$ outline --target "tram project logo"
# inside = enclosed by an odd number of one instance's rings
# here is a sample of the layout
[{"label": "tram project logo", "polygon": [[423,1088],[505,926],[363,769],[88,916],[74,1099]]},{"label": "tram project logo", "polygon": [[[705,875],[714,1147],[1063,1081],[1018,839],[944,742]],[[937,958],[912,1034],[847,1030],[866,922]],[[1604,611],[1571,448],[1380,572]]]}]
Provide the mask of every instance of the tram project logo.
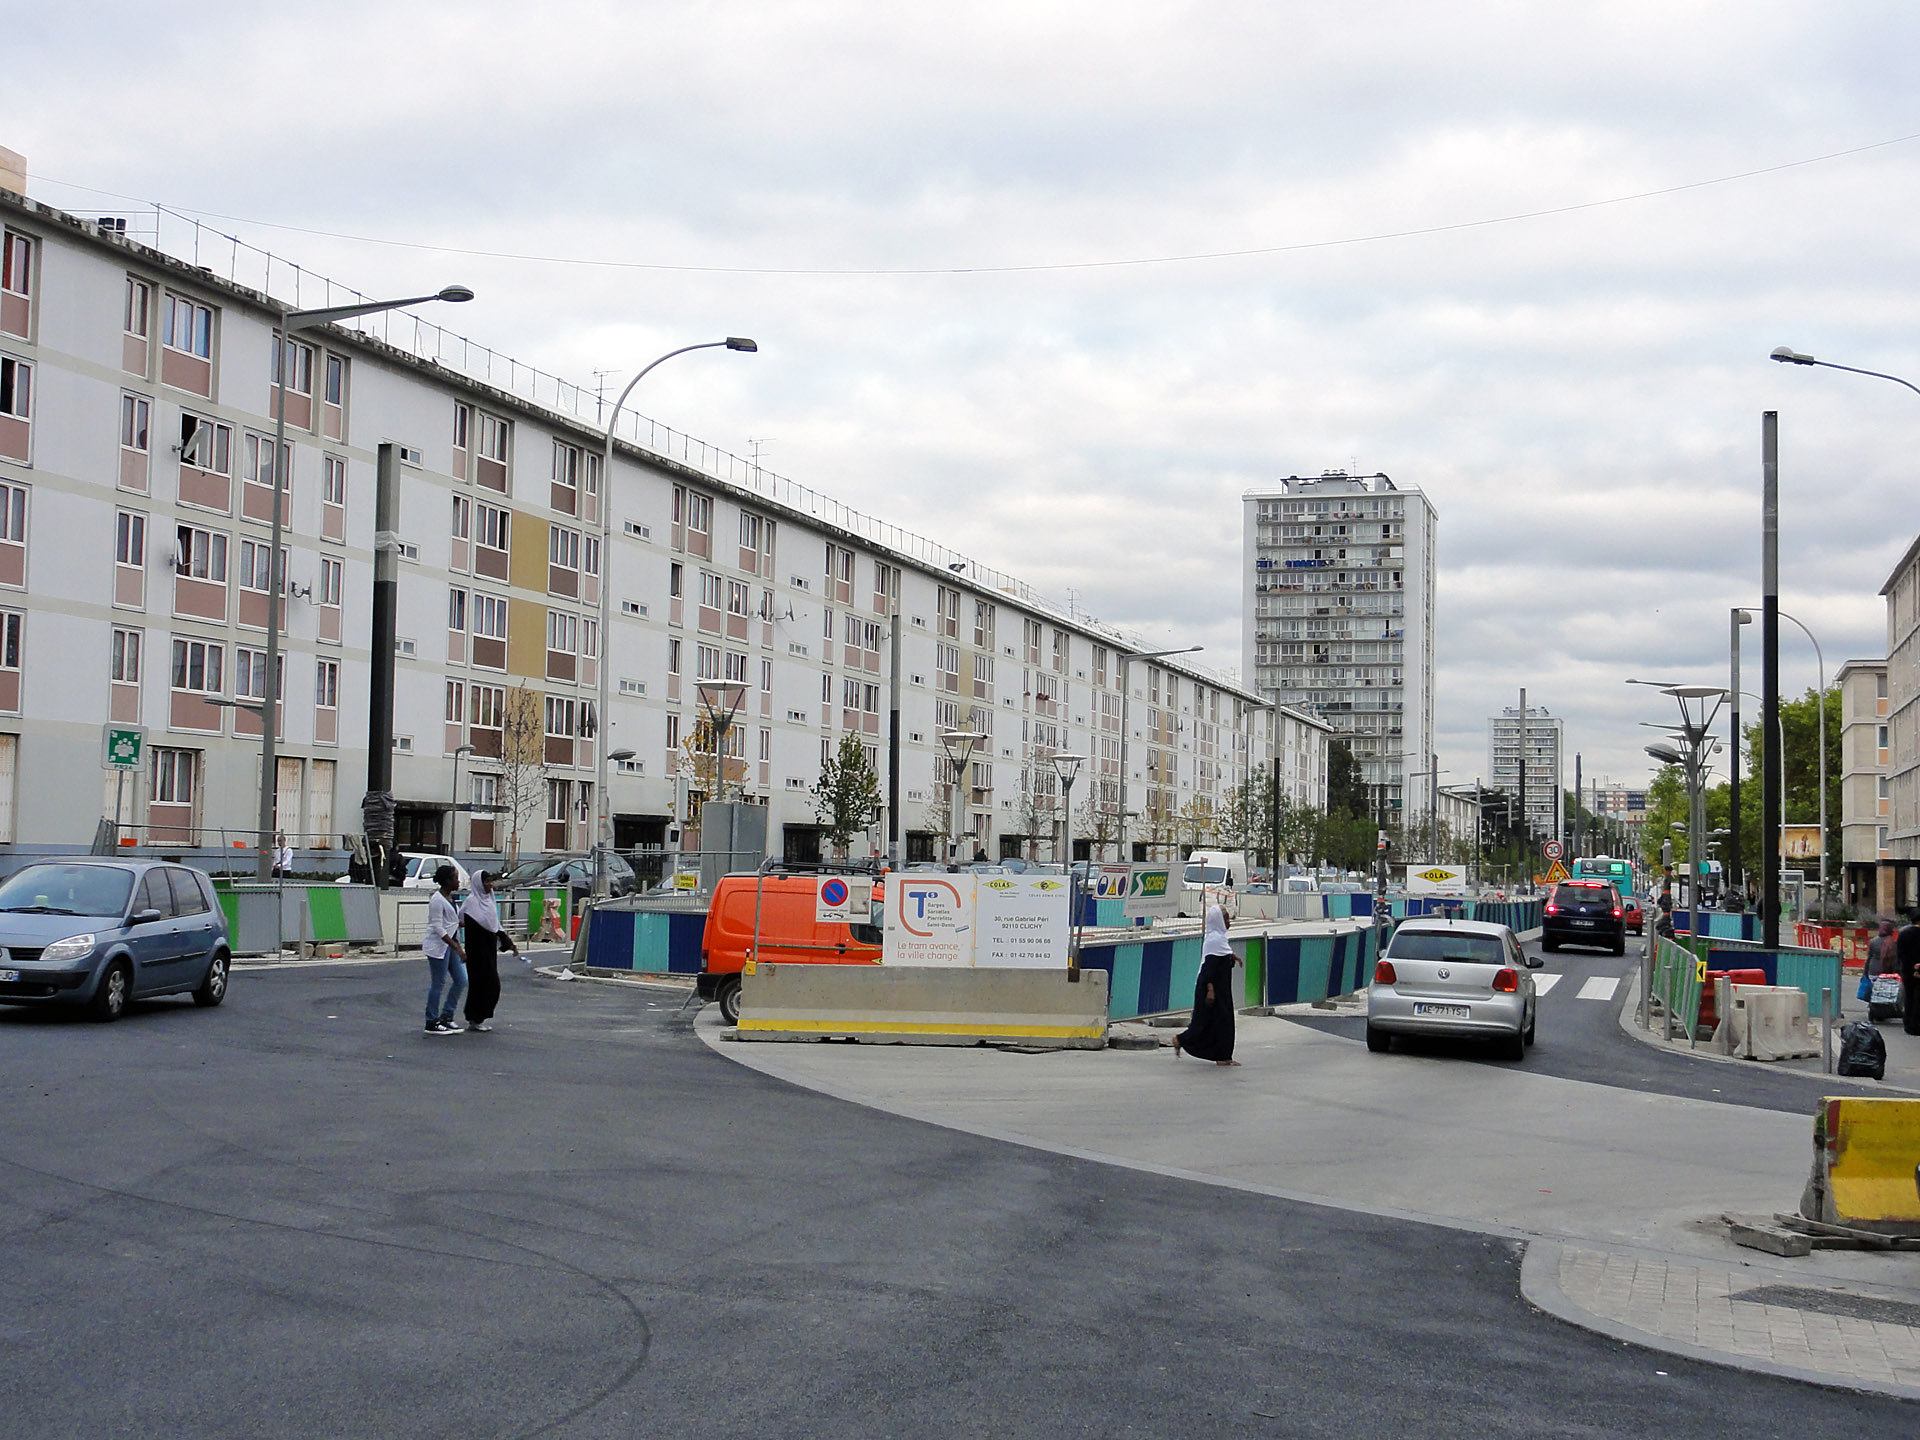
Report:
[{"label": "tram project logo", "polygon": [[900,885],[899,919],[903,928],[913,935],[928,938],[940,933],[952,933],[958,928],[962,906],[961,896],[956,886],[947,881],[912,881]]}]

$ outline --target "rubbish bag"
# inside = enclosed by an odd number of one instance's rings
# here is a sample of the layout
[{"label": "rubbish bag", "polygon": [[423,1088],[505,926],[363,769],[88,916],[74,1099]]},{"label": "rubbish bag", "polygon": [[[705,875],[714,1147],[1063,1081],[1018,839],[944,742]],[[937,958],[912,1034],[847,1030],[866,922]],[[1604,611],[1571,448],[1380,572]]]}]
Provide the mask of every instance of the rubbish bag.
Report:
[{"label": "rubbish bag", "polygon": [[1857,1021],[1844,1026],[1841,1033],[1842,1045],[1836,1072],[1843,1076],[1883,1079],[1886,1054],[1885,1043],[1877,1028],[1870,1023]]}]

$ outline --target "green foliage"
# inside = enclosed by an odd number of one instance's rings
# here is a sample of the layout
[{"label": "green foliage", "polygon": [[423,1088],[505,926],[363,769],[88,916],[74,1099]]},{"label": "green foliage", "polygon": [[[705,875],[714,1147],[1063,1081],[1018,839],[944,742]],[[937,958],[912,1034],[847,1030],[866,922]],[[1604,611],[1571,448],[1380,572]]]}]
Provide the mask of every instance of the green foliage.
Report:
[{"label": "green foliage", "polygon": [[1346,818],[1367,818],[1373,813],[1372,798],[1361,766],[1349,745],[1337,738],[1328,741],[1328,786],[1327,815]]},{"label": "green foliage", "polygon": [[817,818],[834,848],[843,853],[853,837],[866,829],[878,812],[881,798],[878,777],[867,759],[864,747],[856,733],[843,735],[836,753],[823,763],[819,780],[812,790]]}]

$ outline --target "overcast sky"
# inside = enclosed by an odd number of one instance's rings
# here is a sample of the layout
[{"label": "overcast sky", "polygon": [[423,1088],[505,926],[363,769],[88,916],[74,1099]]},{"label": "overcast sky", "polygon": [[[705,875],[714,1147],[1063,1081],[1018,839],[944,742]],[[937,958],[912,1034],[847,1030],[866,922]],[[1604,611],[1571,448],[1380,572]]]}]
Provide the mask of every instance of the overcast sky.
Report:
[{"label": "overcast sky", "polygon": [[[1920,9],[1896,3],[1195,3],[982,3],[947,14],[891,4],[414,3],[33,5],[0,0],[12,60],[0,144],[27,154],[34,196],[85,214],[126,208],[76,184],[234,218],[211,222],[372,294],[470,283],[481,298],[445,319],[500,351],[585,383],[691,340],[750,333],[763,353],[690,355],[648,378],[635,400],[652,417],[741,454],[759,437],[767,467],[971,554],[1114,622],[1239,665],[1241,492],[1279,477],[1354,466],[1427,490],[1439,512],[1438,718],[1448,784],[1484,771],[1486,716],[1518,692],[1563,716],[1589,776],[1644,777],[1642,719],[1667,720],[1672,703],[1624,677],[1725,681],[1728,606],[1757,599],[1761,412],[1782,412],[1782,602],[1820,636],[1829,664],[1885,650],[1881,584],[1915,530],[1920,397],[1878,380],[1767,363],[1775,344],[1919,380],[1920,139],[1708,185],[1920,132]],[[468,251],[625,262],[627,268],[468,256],[304,234],[270,224]],[[1782,683],[1795,694],[1815,681],[1811,650],[1786,626]]]}]

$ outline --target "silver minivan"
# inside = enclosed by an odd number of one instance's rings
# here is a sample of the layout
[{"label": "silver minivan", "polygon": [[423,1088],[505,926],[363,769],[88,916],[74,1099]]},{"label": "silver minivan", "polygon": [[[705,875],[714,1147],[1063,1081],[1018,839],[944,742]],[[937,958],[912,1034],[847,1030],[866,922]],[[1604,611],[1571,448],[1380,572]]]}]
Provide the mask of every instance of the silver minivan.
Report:
[{"label": "silver minivan", "polygon": [[1530,971],[1544,967],[1544,960],[1525,956],[1512,929],[1501,924],[1460,920],[1416,919],[1401,923],[1378,962],[1367,995],[1366,1046],[1375,1053],[1388,1051],[1393,1036],[1432,1035],[1497,1041],[1503,1059],[1520,1060],[1534,1039],[1537,1014],[1536,988]]}]

